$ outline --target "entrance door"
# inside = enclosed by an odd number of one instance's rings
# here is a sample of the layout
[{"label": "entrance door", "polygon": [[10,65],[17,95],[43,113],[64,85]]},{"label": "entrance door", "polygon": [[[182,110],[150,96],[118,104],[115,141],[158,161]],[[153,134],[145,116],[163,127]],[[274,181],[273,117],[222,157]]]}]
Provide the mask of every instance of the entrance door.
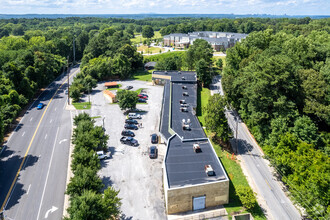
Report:
[{"label": "entrance door", "polygon": [[193,210],[196,210],[205,209],[205,199],[206,197],[204,196],[200,196],[202,197],[193,197]]}]

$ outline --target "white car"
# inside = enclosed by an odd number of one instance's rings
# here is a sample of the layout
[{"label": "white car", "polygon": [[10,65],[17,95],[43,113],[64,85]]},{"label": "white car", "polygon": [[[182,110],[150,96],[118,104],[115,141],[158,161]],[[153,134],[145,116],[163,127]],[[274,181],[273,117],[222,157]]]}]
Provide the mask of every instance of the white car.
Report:
[{"label": "white car", "polygon": [[99,160],[100,159],[101,160],[110,158],[110,151],[109,153],[105,153],[102,151],[97,151],[99,152],[96,152]]}]

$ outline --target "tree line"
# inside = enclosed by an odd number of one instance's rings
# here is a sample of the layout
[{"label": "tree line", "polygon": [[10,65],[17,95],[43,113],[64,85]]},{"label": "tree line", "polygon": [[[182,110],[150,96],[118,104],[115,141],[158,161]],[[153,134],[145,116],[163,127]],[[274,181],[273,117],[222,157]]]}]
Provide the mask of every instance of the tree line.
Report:
[{"label": "tree line", "polygon": [[70,178],[66,193],[70,196],[70,205],[67,210],[69,215],[63,219],[85,219],[104,220],[117,217],[120,213],[121,200],[118,196],[119,191],[116,191],[113,187],[109,187],[103,191],[104,185],[97,173],[101,167],[96,151],[101,150],[107,150],[107,143],[109,136],[105,134],[104,129],[100,126],[94,126],[94,120],[86,113],[78,114],[74,119],[74,123],[75,127],[73,132],[72,141],[74,148],[72,156],[71,169],[74,176]]},{"label": "tree line", "polygon": [[263,148],[265,152],[296,200],[305,208],[310,216],[314,218],[329,218],[330,200],[330,162],[329,158],[330,148],[329,142],[330,110],[330,41],[329,32],[321,30],[315,30],[305,35],[296,36],[282,31],[275,33],[271,28],[264,31],[251,33],[244,41],[227,50],[226,65],[223,76],[223,84],[228,101],[235,108]]}]

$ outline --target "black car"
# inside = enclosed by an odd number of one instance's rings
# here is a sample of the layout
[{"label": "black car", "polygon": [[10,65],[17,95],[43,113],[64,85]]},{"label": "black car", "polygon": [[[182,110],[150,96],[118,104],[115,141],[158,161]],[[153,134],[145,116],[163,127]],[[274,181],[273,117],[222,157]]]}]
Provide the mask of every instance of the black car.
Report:
[{"label": "black car", "polygon": [[148,101],[146,99],[140,98],[139,97],[138,102],[142,103],[146,103]]},{"label": "black car", "polygon": [[133,132],[129,130],[123,130],[121,134],[123,136],[127,136],[134,137],[135,136],[134,132]]},{"label": "black car", "polygon": [[138,146],[138,141],[131,137],[122,137],[120,140],[121,143],[133,146]]},{"label": "black car", "polygon": [[149,158],[157,158],[158,152],[158,150],[156,146],[150,146],[149,149]]},{"label": "black car", "polygon": [[126,85],[125,90],[130,90],[134,87],[132,86],[127,86]]},{"label": "black car", "polygon": [[139,123],[135,120],[131,119],[127,119],[126,118],[125,123],[130,124],[137,124]]},{"label": "black car", "polygon": [[138,130],[138,127],[136,125],[132,124],[125,124],[124,128],[127,129],[134,130]]},{"label": "black car", "polygon": [[157,144],[158,142],[158,135],[156,134],[152,134],[151,137],[151,143],[153,144]]}]

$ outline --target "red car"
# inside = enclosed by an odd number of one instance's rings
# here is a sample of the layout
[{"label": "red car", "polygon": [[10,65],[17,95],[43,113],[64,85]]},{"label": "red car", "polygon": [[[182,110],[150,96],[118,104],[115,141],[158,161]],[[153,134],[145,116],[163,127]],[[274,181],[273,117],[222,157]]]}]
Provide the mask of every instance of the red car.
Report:
[{"label": "red car", "polygon": [[148,97],[141,94],[139,94],[138,97],[144,99],[148,99]]}]

